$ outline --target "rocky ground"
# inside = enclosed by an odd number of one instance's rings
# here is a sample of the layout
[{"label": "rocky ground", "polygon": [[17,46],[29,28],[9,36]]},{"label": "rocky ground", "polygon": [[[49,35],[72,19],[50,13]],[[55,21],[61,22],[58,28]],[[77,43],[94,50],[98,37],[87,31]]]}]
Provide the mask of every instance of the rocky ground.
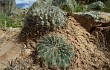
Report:
[{"label": "rocky ground", "polygon": [[[101,50],[101,48],[103,49],[103,47],[100,47],[97,46],[97,42],[96,38],[97,39],[94,34],[89,32],[91,30],[89,30],[92,26],[90,27],[85,25],[90,23],[90,21],[86,20],[87,21],[83,20],[80,19],[82,19],[81,17],[78,21],[78,19],[76,19],[80,17],[75,17],[77,15],[73,16],[75,15],[71,16],[68,16],[68,23],[66,29],[61,29],[60,31],[60,29],[50,33],[51,34],[56,34],[60,35],[70,41],[74,46],[74,50],[75,54],[73,58],[73,61],[71,65],[68,70],[110,70],[110,56],[108,54],[110,51],[109,49],[105,54],[105,51]],[[30,57],[29,55],[33,49],[24,49],[21,47],[27,47],[21,43],[19,43],[17,42],[17,38],[21,30],[19,29],[10,29],[3,31],[4,30],[0,30],[0,61],[1,65],[0,63],[1,70],[2,70],[4,66],[5,68],[7,64],[8,65],[7,61],[10,61],[14,59],[19,57],[20,58],[26,60],[31,59],[31,55]],[[46,67],[42,68],[40,68],[38,64],[34,65],[31,61],[30,64],[32,64],[32,68],[30,69],[35,70],[49,70]],[[85,24],[80,22],[79,21],[79,20],[83,22],[87,22]],[[108,19],[107,22],[108,23],[109,23]],[[96,23],[92,21],[92,22],[96,24]],[[108,49],[110,48],[105,48]],[[22,56],[20,55],[23,54]],[[106,23],[105,21],[104,23]],[[22,59],[21,61],[23,61]],[[34,46],[35,48],[35,45]]]},{"label": "rocky ground", "polygon": [[[21,47],[20,49],[21,45],[17,43],[17,35],[19,34],[20,30],[18,29],[9,29],[7,30],[0,30],[0,67],[7,65],[8,65],[8,61],[10,61],[14,59],[19,56],[19,55],[21,51]],[[0,68],[0,70],[1,70],[1,69]]]}]

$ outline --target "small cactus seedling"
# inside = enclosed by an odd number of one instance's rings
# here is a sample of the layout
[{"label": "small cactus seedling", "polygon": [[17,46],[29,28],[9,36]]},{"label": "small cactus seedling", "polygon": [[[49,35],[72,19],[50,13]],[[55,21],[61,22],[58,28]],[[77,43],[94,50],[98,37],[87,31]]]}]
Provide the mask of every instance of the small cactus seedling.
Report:
[{"label": "small cactus seedling", "polygon": [[56,35],[50,35],[46,36],[42,39],[38,41],[37,49],[38,53],[38,56],[41,58],[45,59],[45,61],[48,65],[49,66],[54,66],[62,69],[66,68],[70,65],[72,56],[73,56],[73,50],[72,46],[73,48],[72,44],[70,44],[65,40],[61,37]]}]

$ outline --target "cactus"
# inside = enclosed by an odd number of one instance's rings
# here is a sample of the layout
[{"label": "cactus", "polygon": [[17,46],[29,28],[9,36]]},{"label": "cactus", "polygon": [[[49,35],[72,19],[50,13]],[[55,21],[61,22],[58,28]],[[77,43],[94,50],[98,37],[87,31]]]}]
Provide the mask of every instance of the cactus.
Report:
[{"label": "cactus", "polygon": [[66,16],[64,15],[66,15],[62,10],[57,7],[53,6],[49,6],[45,5],[46,6],[41,6],[32,11],[32,13],[33,11],[32,16],[39,16],[39,17],[41,21],[41,25],[47,25],[51,27],[52,25],[53,28],[60,27],[61,25],[61,27],[65,25]]},{"label": "cactus", "polygon": [[[59,8],[55,6],[53,6],[49,4],[44,4],[46,3],[42,1],[42,3],[37,2],[39,3],[38,4],[32,4],[35,6],[31,9],[30,7],[30,10],[29,10],[25,19],[25,23],[23,28],[19,36],[19,41],[22,42],[27,41],[29,38],[29,40],[33,40],[35,41],[40,37],[44,35],[57,29],[58,28],[64,28],[66,24],[67,19],[66,17],[66,13]],[[36,6],[37,5],[37,8]]]},{"label": "cactus", "polygon": [[40,3],[41,4],[44,3],[48,5],[50,4],[51,5],[58,7],[64,11],[67,12],[73,12],[74,10],[75,5],[76,7],[76,1],[74,0],[36,0],[38,1],[34,3],[30,9],[31,10],[36,8],[34,7],[38,7]]},{"label": "cactus", "polygon": [[73,56],[73,50],[72,46],[73,48],[72,44],[69,43],[61,37],[56,35],[48,35],[38,41],[37,50],[38,51],[38,55],[39,57],[44,59],[48,65],[49,66],[54,66],[62,69],[66,68],[70,65],[72,56]]},{"label": "cactus", "polygon": [[[32,39],[30,40],[34,39],[34,41],[36,41],[38,37],[42,36],[48,33],[57,29],[58,28],[64,28],[66,24],[66,20],[67,20],[65,15],[67,14],[64,12],[59,8],[54,6],[47,5],[43,4],[45,5],[42,5],[38,7],[35,7],[37,8],[33,10],[28,12],[28,16],[27,14],[25,21],[25,24],[22,30],[22,32],[21,32],[19,37],[21,38],[19,39],[23,39],[26,41],[28,39]],[[22,41],[24,40],[19,40]],[[25,36],[25,39],[24,38]]]},{"label": "cactus", "polygon": [[43,3],[40,5],[41,4],[37,4],[38,7],[37,7],[31,11],[28,12],[28,14],[34,16],[38,16],[40,18],[42,26],[43,25],[46,25],[50,26],[48,25],[53,26],[53,28],[60,27],[60,26],[64,26],[65,25],[66,17],[65,15],[67,14],[64,12],[59,8],[58,7],[52,6],[48,4],[48,5]]}]

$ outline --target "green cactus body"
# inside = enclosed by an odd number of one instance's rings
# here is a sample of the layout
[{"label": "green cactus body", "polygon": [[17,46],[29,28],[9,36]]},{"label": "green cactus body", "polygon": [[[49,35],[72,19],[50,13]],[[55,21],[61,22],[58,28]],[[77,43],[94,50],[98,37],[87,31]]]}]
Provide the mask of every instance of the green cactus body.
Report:
[{"label": "green cactus body", "polygon": [[44,5],[44,4],[51,5],[58,7],[64,11],[67,12],[74,12],[74,7],[77,5],[75,0],[37,0],[37,2],[35,2],[29,10],[29,11],[36,8],[37,7],[41,4]]},{"label": "green cactus body", "polygon": [[[51,27],[53,29],[51,30],[58,28],[56,27],[61,27],[65,26],[66,22],[66,13],[59,8],[54,6],[48,5],[47,5],[43,4],[45,5],[40,5],[31,11],[28,12],[28,15],[30,15],[33,17],[38,16],[40,18],[41,24],[39,25]],[[32,18],[30,16],[28,17]],[[34,18],[33,20],[35,20]],[[27,21],[28,23],[28,20]],[[36,23],[36,22],[35,21],[35,23]]]},{"label": "green cactus body", "polygon": [[73,55],[73,48],[72,44],[70,44],[65,40],[61,37],[56,35],[51,35],[49,36],[50,35],[46,36],[42,39],[38,41],[37,49],[38,51],[38,56],[40,56],[40,57],[45,59],[45,60],[48,65],[49,66],[53,66],[61,68],[63,68],[63,69],[69,66],[71,62],[71,59]]}]

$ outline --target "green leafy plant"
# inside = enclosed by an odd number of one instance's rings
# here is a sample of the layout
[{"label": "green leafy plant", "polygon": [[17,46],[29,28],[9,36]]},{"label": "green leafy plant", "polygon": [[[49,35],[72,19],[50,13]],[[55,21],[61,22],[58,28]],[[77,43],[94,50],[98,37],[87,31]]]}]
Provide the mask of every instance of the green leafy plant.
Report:
[{"label": "green leafy plant", "polygon": [[105,8],[101,11],[108,12],[110,13],[110,0],[108,0],[105,4]]},{"label": "green leafy plant", "polygon": [[0,27],[8,27],[12,26],[13,21],[14,23],[13,19],[8,16],[4,14],[0,14]]},{"label": "green leafy plant", "polygon": [[24,25],[24,21],[26,14],[22,13],[18,14],[17,16],[13,16],[16,18],[13,18],[14,22],[12,25],[13,28],[22,28]]},{"label": "green leafy plant", "polygon": [[64,4],[66,5],[61,5],[60,7],[63,11],[71,13],[72,11],[72,10],[69,5]]},{"label": "green leafy plant", "polygon": [[85,12],[87,9],[82,5],[76,5],[74,9],[74,12]]},{"label": "green leafy plant", "polygon": [[19,28],[23,27],[23,21],[22,21],[24,17],[20,15],[23,15],[21,14],[17,16],[9,16],[5,14],[0,14],[0,26],[1,28],[6,27]]},{"label": "green leafy plant", "polygon": [[38,41],[37,47],[38,55],[39,57],[44,59],[48,65],[49,66],[53,66],[58,67],[62,69],[66,68],[70,65],[72,56],[73,56],[73,45],[68,42],[61,37],[56,35],[48,35]]}]

